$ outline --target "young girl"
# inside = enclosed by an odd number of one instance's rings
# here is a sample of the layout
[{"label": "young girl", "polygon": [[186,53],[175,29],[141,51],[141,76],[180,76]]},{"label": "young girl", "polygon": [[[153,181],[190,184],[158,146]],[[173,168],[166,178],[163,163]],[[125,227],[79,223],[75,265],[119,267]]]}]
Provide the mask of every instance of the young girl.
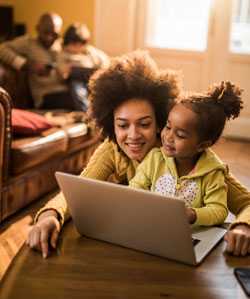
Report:
[{"label": "young girl", "polygon": [[142,163],[137,169],[135,177],[130,182],[130,186],[137,188],[149,189],[167,196],[175,196],[185,201],[188,220],[190,224],[194,224],[207,226],[223,223],[227,215],[227,187],[225,181],[225,175],[227,172],[227,168],[209,148],[218,140],[221,135],[225,125],[226,119],[235,118],[238,116],[242,107],[241,94],[241,90],[229,82],[223,82],[205,94],[195,94],[182,98],[176,102],[170,111],[165,128],[162,131],[162,148],[156,148],[151,151]]},{"label": "young girl", "polygon": [[[72,23],[67,29],[64,34],[63,39],[63,51],[59,54],[57,59],[58,69],[65,80],[70,76],[71,70],[75,68],[92,69],[96,70],[98,68],[107,67],[109,64],[109,59],[107,55],[102,51],[92,46],[89,42],[91,34],[89,30],[85,24],[79,23]],[[90,78],[85,78],[82,72],[83,79],[81,76],[80,79],[85,80]],[[91,75],[90,71],[89,73],[85,75]]]},{"label": "young girl", "polygon": [[81,110],[86,111],[89,105],[88,98],[87,84],[90,77],[98,68],[107,67],[109,64],[109,58],[105,53],[89,44],[90,32],[85,24],[75,23],[68,27],[64,35],[63,44],[63,51],[57,56],[57,71],[62,78],[67,81],[71,97],[73,102],[72,105],[75,109],[73,110]]}]

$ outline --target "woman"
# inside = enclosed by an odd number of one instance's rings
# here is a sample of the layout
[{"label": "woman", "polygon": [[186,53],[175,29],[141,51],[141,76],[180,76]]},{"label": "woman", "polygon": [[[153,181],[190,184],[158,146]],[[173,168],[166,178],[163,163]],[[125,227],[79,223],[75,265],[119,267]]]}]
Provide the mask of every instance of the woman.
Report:
[{"label": "woman", "polygon": [[[103,180],[110,180],[125,184],[134,176],[136,168],[150,150],[159,144],[158,136],[165,123],[168,104],[179,95],[179,80],[175,73],[159,70],[153,60],[145,52],[136,52],[112,60],[111,65],[106,69],[97,71],[92,77],[89,84],[91,107],[91,114],[97,125],[102,130],[103,136],[107,138],[94,153],[81,175],[91,178]],[[32,248],[42,251],[43,257],[47,258],[49,244],[55,249],[61,226],[69,216],[66,203],[61,192],[37,213],[35,220],[35,224],[30,232],[26,243]],[[235,254],[245,254],[240,250],[247,245],[247,251],[250,250],[250,230],[248,226],[250,222],[250,194],[230,177],[229,188],[229,193],[231,197],[228,204],[230,209],[237,215],[244,208],[249,206],[245,213],[242,213],[228,236],[229,249]],[[239,239],[243,242],[233,241]],[[249,218],[249,223],[245,220]],[[241,236],[243,231],[243,239]]]}]

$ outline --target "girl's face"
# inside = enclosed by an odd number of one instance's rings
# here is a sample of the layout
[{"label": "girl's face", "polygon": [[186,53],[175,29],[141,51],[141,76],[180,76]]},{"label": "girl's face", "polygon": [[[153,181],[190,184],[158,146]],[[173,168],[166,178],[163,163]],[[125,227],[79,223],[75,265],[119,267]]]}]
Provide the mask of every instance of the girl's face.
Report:
[{"label": "girl's face", "polygon": [[71,43],[67,44],[69,45],[64,46],[64,50],[69,53],[72,54],[82,54],[86,46],[84,43],[78,42],[73,42]]},{"label": "girl's face", "polygon": [[117,143],[123,151],[130,159],[135,160],[141,162],[144,158],[147,153],[156,145],[157,137],[157,127],[155,115],[154,110],[150,103],[146,100],[142,99],[130,99],[120,105],[114,112],[114,129]]},{"label": "girl's face", "polygon": [[169,114],[168,118],[167,123],[161,134],[163,149],[167,156],[181,159],[192,158],[197,155],[198,152],[202,150],[201,145],[197,132],[197,120],[198,122],[197,114],[190,109],[181,104],[176,104],[172,109]]}]

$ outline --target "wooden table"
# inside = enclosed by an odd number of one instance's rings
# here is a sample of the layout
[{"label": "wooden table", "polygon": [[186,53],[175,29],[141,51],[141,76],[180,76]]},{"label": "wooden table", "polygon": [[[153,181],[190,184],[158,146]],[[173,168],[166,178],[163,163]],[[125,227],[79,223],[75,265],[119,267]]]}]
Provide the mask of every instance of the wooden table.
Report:
[{"label": "wooden table", "polygon": [[223,253],[225,246],[225,242],[221,242],[199,267],[193,267],[158,257],[102,242],[79,236],[71,221],[65,227],[57,249],[49,259],[42,259],[40,253],[30,250],[27,246],[23,246],[11,265],[3,279],[0,289],[0,299],[32,298],[36,299],[45,298],[61,299],[88,298],[136,298],[140,299],[149,298],[207,298],[211,299],[216,298],[230,299],[247,298],[233,274],[233,267],[250,265],[250,258],[236,258]]}]

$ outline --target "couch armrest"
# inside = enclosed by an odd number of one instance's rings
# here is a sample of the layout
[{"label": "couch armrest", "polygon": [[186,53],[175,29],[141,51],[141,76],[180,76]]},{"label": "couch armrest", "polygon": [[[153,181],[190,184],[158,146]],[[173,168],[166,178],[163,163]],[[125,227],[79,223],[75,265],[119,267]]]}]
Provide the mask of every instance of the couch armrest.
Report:
[{"label": "couch armrest", "polygon": [[13,107],[17,108],[26,109],[30,109],[34,107],[34,104],[31,95],[28,83],[28,72],[26,71],[19,71],[15,70],[9,66],[0,62],[0,86],[6,90],[9,94],[12,100]]},{"label": "couch armrest", "polygon": [[10,97],[6,91],[2,88],[0,86],[0,190],[2,187],[3,182],[7,179],[9,167],[9,159],[11,143],[12,136],[11,131],[11,111],[12,103]]}]

